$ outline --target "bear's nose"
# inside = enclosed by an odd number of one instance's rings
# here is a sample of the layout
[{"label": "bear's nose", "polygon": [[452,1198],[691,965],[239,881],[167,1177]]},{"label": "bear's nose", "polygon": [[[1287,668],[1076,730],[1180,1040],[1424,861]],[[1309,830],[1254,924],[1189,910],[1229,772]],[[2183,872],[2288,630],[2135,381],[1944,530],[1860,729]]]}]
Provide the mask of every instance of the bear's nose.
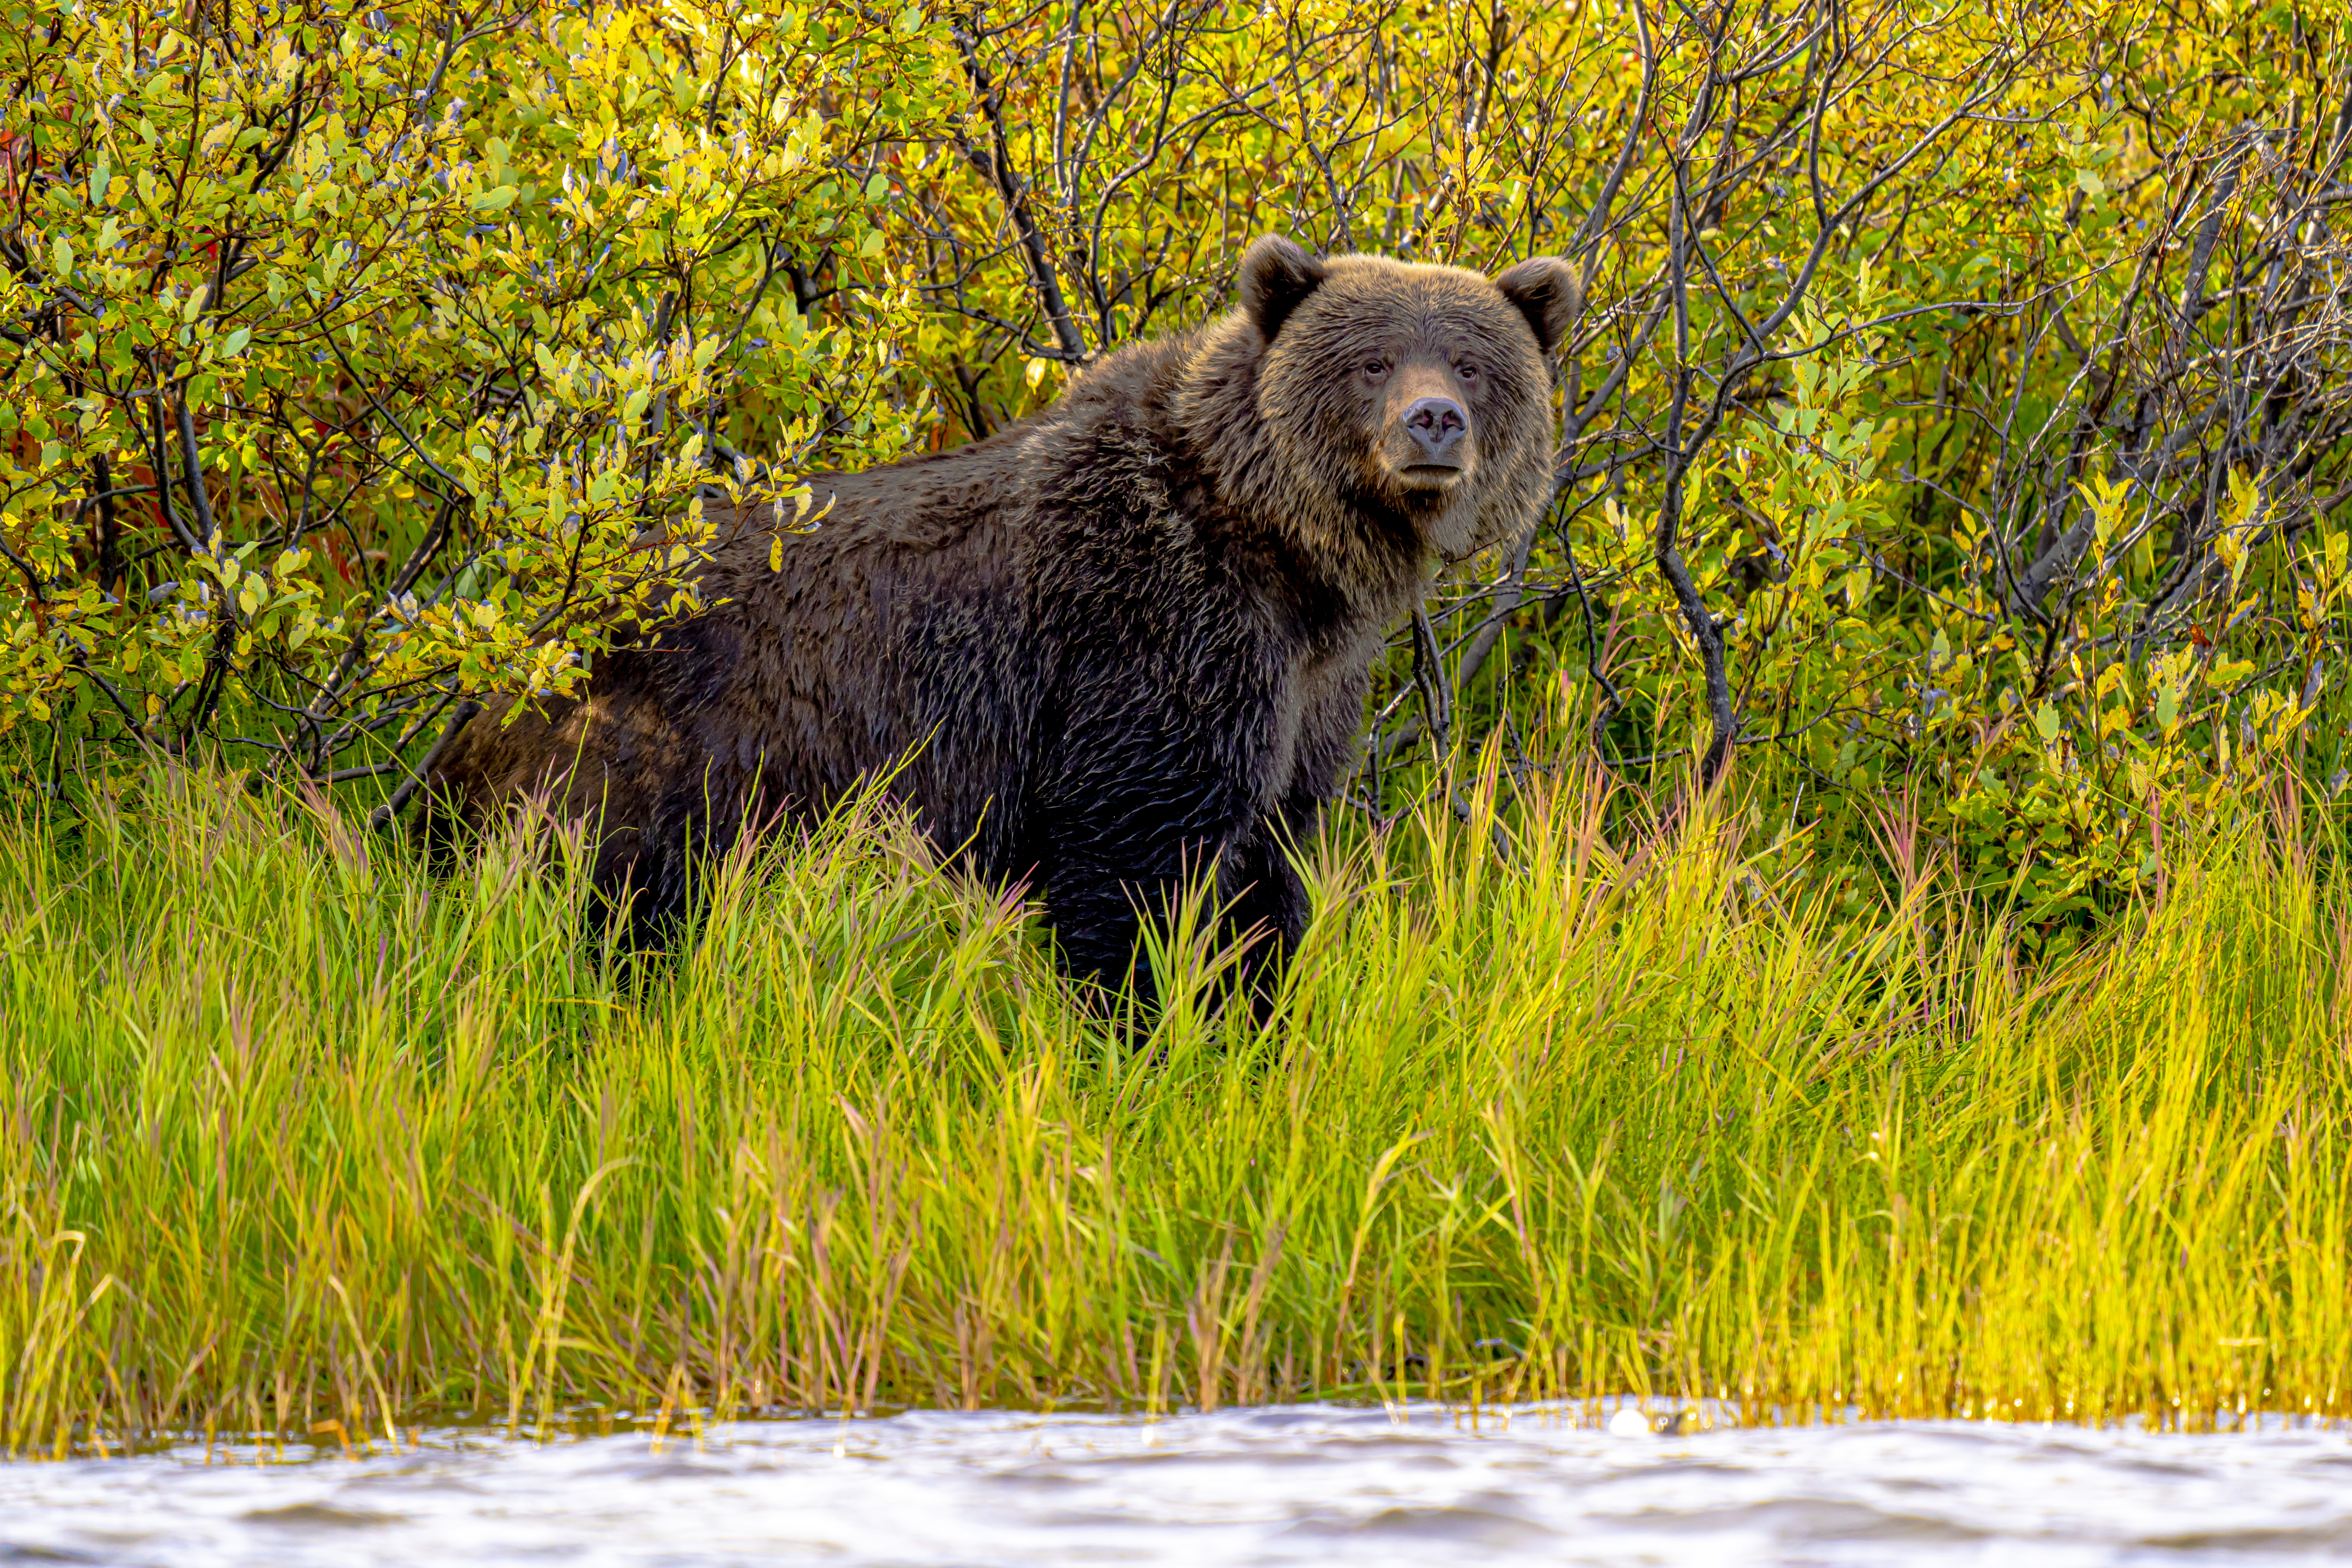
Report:
[{"label": "bear's nose", "polygon": [[1467,428],[1466,415],[1460,405],[1449,397],[1431,396],[1418,399],[1406,409],[1402,422],[1417,450],[1418,459],[1414,466],[1460,467],[1458,448]]}]

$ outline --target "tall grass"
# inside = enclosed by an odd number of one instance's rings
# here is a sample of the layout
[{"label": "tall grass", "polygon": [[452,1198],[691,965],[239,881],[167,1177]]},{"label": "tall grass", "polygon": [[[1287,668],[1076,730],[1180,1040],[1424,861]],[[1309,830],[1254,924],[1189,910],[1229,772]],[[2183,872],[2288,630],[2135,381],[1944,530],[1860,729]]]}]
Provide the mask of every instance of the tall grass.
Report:
[{"label": "tall grass", "polygon": [[1759,1420],[1831,1412],[2211,1425],[2256,1407],[2339,1416],[2352,1405],[2346,1005],[2352,912],[2286,816],[2240,834],[2175,835],[2160,886],[2103,942],[2039,973],[1906,856],[1883,901],[1851,909],[1761,870],[1725,819],[1614,839],[1590,779],[1522,796],[1496,833],[1493,774],[1452,815],[1307,850],[1319,912],[1272,1020],[1213,1005],[1219,954],[1194,910],[1157,957],[1170,1008],[1147,1040],[1126,1042],[1071,1002],[1024,906],[937,874],[907,831],[872,805],[720,871],[702,930],[677,960],[629,968],[594,939],[576,837],[525,822],[440,882],[330,805],[159,770],[125,798],[0,820],[0,1436],[15,1454],[101,1447],[171,1430],[364,1434],[457,1409],[528,1425],[593,1413],[1107,1402],[1144,1410],[1310,1396],[1513,1399],[1616,1392],[1724,1396]]}]

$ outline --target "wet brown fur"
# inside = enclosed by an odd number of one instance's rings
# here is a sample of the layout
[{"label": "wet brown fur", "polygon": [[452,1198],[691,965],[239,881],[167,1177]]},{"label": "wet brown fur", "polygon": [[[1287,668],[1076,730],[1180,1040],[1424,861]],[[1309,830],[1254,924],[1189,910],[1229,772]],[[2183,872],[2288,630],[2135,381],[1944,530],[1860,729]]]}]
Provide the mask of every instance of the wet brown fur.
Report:
[{"label": "wet brown fur", "polygon": [[[445,812],[427,832],[481,824],[524,791],[552,784],[560,812],[604,815],[595,876],[608,891],[629,886],[640,922],[682,907],[695,856],[725,849],[744,821],[807,820],[885,773],[936,844],[992,879],[1028,880],[1041,891],[1066,966],[1078,976],[1125,977],[1136,953],[1139,918],[1191,867],[1213,863],[1235,930],[1264,924],[1277,959],[1302,933],[1307,903],[1283,842],[1306,830],[1354,763],[1371,662],[1388,627],[1410,613],[1439,565],[1516,535],[1549,500],[1554,430],[1546,359],[1569,306],[1569,269],[1546,258],[1496,278],[1366,256],[1318,259],[1273,237],[1255,244],[1241,268],[1242,308],[1195,333],[1119,350],[1084,374],[1043,415],[963,447],[813,482],[832,509],[812,531],[783,533],[782,570],[771,571],[772,516],[720,518],[721,544],[700,585],[715,607],[604,658],[583,700],[513,716],[494,704],[459,737],[434,781]],[[1468,413],[1467,455],[1457,477],[1415,471],[1398,421],[1417,397],[1451,395]]]}]

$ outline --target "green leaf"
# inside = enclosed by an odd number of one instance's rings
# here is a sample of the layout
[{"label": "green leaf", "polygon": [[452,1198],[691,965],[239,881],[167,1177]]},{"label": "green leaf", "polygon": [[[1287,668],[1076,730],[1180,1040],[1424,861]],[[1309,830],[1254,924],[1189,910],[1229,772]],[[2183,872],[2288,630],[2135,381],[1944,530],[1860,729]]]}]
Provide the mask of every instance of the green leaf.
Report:
[{"label": "green leaf", "polygon": [[512,184],[504,184],[475,194],[468,198],[468,206],[475,211],[488,212],[504,210],[514,202],[519,193],[519,186]]},{"label": "green leaf", "polygon": [[239,327],[227,335],[220,346],[217,357],[224,359],[233,358],[242,352],[249,341],[251,334],[250,328]]},{"label": "green leaf", "polygon": [[858,246],[857,254],[860,258],[870,258],[879,255],[884,247],[884,237],[879,229],[869,231]]},{"label": "green leaf", "polygon": [[2060,728],[2060,717],[2053,705],[2045,702],[2036,713],[2034,721],[2035,728],[2046,742],[2056,740]]}]

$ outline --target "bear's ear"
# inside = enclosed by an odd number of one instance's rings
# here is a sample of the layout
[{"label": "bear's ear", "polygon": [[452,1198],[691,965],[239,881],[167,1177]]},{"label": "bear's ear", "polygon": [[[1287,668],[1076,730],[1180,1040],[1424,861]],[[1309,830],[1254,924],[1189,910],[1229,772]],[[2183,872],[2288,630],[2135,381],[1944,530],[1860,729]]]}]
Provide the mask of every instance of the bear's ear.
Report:
[{"label": "bear's ear", "polygon": [[1577,310],[1579,289],[1574,272],[1563,259],[1554,257],[1540,257],[1519,262],[1493,279],[1496,287],[1525,314],[1544,355],[1554,353]]},{"label": "bear's ear", "polygon": [[1326,266],[1297,244],[1279,236],[1266,235],[1253,242],[1242,262],[1237,283],[1243,307],[1265,341],[1271,342],[1285,321],[1327,277]]}]

